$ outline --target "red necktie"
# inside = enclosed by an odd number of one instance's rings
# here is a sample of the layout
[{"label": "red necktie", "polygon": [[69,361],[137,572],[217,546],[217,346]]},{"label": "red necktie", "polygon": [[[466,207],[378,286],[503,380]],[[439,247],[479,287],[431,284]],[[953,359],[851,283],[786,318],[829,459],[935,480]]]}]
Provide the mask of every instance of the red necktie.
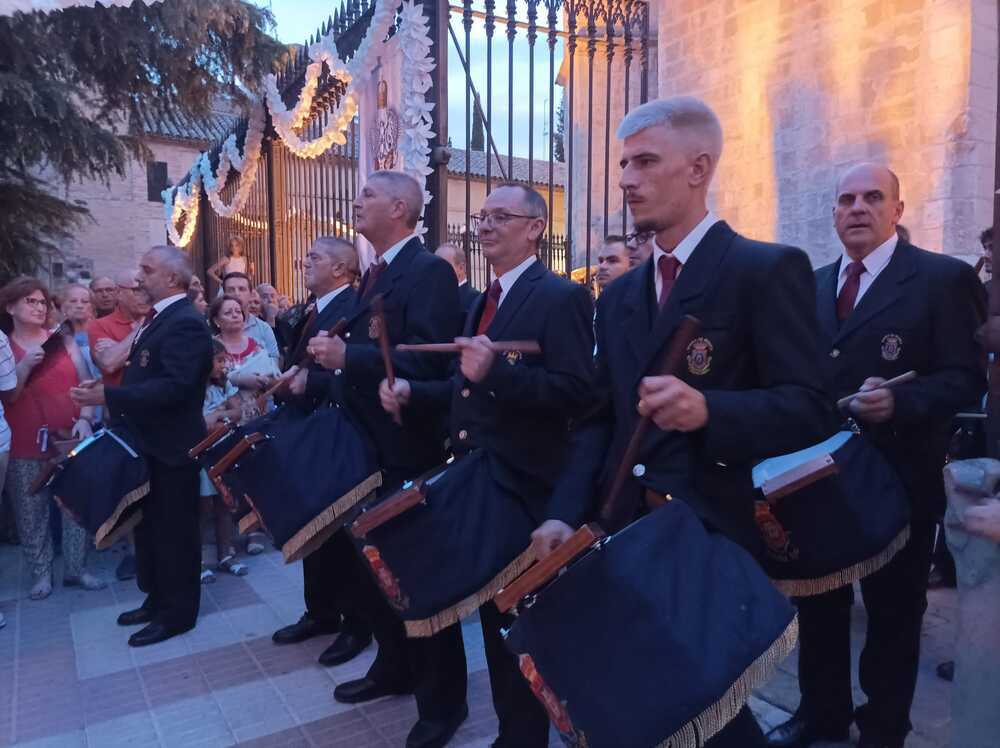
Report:
[{"label": "red necktie", "polygon": [[676,276],[681,264],[672,254],[666,253],[661,255],[658,261],[658,268],[661,278],[661,288],[659,296],[658,303],[661,308],[665,304],[674,283]]},{"label": "red necktie", "polygon": [[498,279],[492,282],[488,291],[487,298],[477,329],[477,335],[481,335],[485,333],[495,316],[502,291],[501,285]]},{"label": "red necktie", "polygon": [[143,325],[148,326],[156,315],[157,311],[155,308],[151,307],[146,314],[144,320]]},{"label": "red necktie", "polygon": [[369,267],[365,274],[362,284],[363,287],[362,300],[370,296],[378,278],[385,268],[387,264],[381,257],[376,263]]},{"label": "red necktie", "polygon": [[860,287],[860,276],[865,270],[863,263],[858,260],[850,262],[846,269],[847,276],[836,301],[837,316],[839,321],[844,321],[853,311]]}]

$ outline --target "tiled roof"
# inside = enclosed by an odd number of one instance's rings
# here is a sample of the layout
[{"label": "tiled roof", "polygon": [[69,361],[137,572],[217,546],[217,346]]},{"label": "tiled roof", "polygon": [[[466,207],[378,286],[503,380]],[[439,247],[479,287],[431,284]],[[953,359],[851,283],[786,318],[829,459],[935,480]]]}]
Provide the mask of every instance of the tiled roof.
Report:
[{"label": "tiled roof", "polygon": [[[457,148],[451,148],[451,157],[447,167],[450,174],[461,176],[466,172],[466,150]],[[472,151],[469,163],[469,171],[472,176],[486,178],[486,153],[479,151]],[[534,159],[532,178],[533,183],[539,185],[547,185],[549,177],[549,164],[547,160]],[[513,157],[513,175],[507,174],[507,178],[514,181],[527,182],[529,159],[520,157]],[[503,167],[503,173],[508,169],[508,158],[502,155],[500,162],[493,155],[491,167],[491,179],[499,181],[503,179],[500,163]],[[566,179],[566,167],[564,163],[553,162],[553,185],[564,188]]]},{"label": "tiled roof", "polygon": [[211,142],[224,138],[232,131],[238,120],[235,114],[214,111],[209,119],[196,120],[181,113],[170,113],[158,118],[145,114],[139,124],[139,130],[147,135],[179,140]]}]

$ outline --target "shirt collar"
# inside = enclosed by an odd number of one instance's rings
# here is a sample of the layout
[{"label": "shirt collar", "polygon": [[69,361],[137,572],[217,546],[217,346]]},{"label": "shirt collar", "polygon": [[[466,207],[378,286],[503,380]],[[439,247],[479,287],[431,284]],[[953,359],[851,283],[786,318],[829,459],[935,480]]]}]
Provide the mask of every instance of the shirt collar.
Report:
[{"label": "shirt collar", "polygon": [[501,294],[500,301],[502,301],[509,291],[519,278],[537,259],[536,255],[531,255],[524,260],[518,265],[498,277],[501,287]]},{"label": "shirt collar", "polygon": [[[704,218],[680,241],[670,254],[683,266],[687,263],[692,253],[708,232],[720,219],[712,211],[708,211]],[[667,254],[654,239],[653,264],[657,265],[660,257]]]},{"label": "shirt collar", "polygon": [[185,293],[181,293],[179,294],[171,295],[153,304],[156,314],[160,314],[168,307],[176,302],[186,298],[187,294]]},{"label": "shirt collar", "polygon": [[411,240],[415,238],[419,238],[418,234],[412,233],[393,245],[381,255],[381,259],[388,265],[392,262],[406,244]]},{"label": "shirt collar", "polygon": [[349,284],[345,284],[331,291],[316,299],[315,303],[315,307],[317,315],[323,312],[327,305],[339,294],[349,287]]},{"label": "shirt collar", "polygon": [[[894,232],[884,243],[880,245],[866,256],[861,261],[869,275],[873,277],[878,275],[881,270],[888,264],[898,243],[898,235]],[[853,261],[844,250],[839,273],[840,277],[844,276],[847,270],[848,265]]]},{"label": "shirt collar", "polygon": [[247,319],[245,320],[244,330],[248,330],[261,324],[265,324],[257,315],[246,312]]}]

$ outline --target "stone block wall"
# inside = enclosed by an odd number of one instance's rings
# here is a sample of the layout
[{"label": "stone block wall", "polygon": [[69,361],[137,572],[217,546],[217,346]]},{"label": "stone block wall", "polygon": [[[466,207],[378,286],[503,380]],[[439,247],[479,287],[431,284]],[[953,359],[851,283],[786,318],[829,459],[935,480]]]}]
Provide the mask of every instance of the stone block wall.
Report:
[{"label": "stone block wall", "polygon": [[858,160],[884,161],[899,174],[906,208],[903,220],[919,246],[973,258],[979,231],[991,223],[996,124],[997,20],[996,0],[660,0],[657,27],[659,95],[690,94],[704,98],[720,115],[727,140],[712,196],[715,209],[738,230],[752,236],[799,245],[819,264],[836,257],[840,250],[831,217],[837,173]]}]

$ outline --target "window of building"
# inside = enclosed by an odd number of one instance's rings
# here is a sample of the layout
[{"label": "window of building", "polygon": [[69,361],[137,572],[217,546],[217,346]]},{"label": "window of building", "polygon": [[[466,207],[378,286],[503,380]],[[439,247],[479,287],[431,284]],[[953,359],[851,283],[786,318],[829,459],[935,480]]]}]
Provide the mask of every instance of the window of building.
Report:
[{"label": "window of building", "polygon": [[147,180],[148,200],[151,202],[162,202],[161,192],[169,186],[167,168],[166,162],[150,161],[147,164]]}]

